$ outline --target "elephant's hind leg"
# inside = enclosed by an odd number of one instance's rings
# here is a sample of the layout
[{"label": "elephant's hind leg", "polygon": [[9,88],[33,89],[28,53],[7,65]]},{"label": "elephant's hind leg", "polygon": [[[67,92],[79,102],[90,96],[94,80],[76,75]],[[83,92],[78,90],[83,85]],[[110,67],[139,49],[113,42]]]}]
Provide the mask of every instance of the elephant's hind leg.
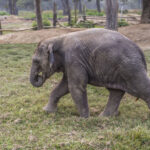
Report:
[{"label": "elephant's hind leg", "polygon": [[130,83],[126,92],[138,98],[140,98],[144,100],[147,104],[150,110],[150,78],[146,75],[148,74],[142,74],[142,73],[139,75],[134,77],[134,78]]},{"label": "elephant's hind leg", "polygon": [[125,92],[121,90],[112,89],[108,89],[110,93],[108,101],[104,111],[99,115],[102,116],[114,116],[118,115],[118,108],[121,100]]}]

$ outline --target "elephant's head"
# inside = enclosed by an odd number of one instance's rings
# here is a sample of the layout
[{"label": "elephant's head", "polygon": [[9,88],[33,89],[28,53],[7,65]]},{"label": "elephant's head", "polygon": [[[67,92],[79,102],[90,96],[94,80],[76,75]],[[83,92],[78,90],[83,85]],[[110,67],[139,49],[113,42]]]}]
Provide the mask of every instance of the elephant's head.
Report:
[{"label": "elephant's head", "polygon": [[41,42],[38,46],[33,57],[32,61],[32,65],[30,75],[30,81],[33,86],[38,87],[42,86],[46,79],[50,77],[54,72],[58,71],[61,65],[61,57],[57,54],[53,54],[56,53],[57,49],[52,42],[48,43]]}]

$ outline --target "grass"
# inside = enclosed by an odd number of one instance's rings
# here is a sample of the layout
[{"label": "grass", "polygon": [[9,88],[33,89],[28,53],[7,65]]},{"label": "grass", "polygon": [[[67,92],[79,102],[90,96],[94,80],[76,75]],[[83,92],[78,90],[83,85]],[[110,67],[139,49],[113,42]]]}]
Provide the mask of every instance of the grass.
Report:
[{"label": "grass", "polygon": [[86,15],[89,16],[104,16],[105,15],[104,11],[101,11],[100,13],[96,10],[91,9],[87,9],[86,11]]},{"label": "grass", "polygon": [[[26,18],[24,19],[28,19],[35,20],[36,18],[36,16],[35,12],[29,11],[20,11],[19,14],[19,16]],[[53,17],[53,12],[51,11],[43,11],[42,14],[42,18],[47,20],[48,19],[52,19]],[[62,10],[58,11],[58,17],[57,15],[58,19],[59,19],[64,17],[62,11],[60,11]]]},{"label": "grass", "polygon": [[[19,16],[26,18],[24,19],[29,19],[34,20],[36,19],[36,15],[35,12],[31,11],[19,11]],[[104,16],[105,14],[103,11],[99,13],[97,10],[87,9],[86,11],[86,15],[89,16]],[[50,9],[50,11],[43,11],[42,14],[42,18],[45,19],[52,19],[53,17],[53,13]],[[57,11],[58,15],[57,14],[58,19],[64,18],[66,16],[63,16],[63,11],[61,10],[59,10]],[[74,10],[71,11],[72,16],[74,16]],[[80,15],[79,13],[78,11],[78,15]]]},{"label": "grass", "polygon": [[9,13],[4,11],[0,11],[0,16],[9,15]]},{"label": "grass", "polygon": [[[108,96],[107,89],[96,87],[89,85],[87,89],[91,116],[89,119],[83,119],[79,118],[78,113],[72,100],[70,94],[61,99],[58,108],[58,112],[55,114],[48,114],[43,112],[42,108],[48,101],[50,92],[61,78],[62,74],[56,74],[52,77],[40,88],[34,88],[29,82],[29,75],[32,55],[36,46],[35,44],[8,44],[4,45],[0,45],[0,110],[0,150],[7,150],[17,149],[26,150],[71,150],[104,150],[150,150],[150,113],[145,103],[140,100],[135,103],[135,98],[129,95],[125,95],[119,108],[121,113],[120,116],[111,118],[102,118],[98,117],[99,113],[103,110],[106,104]],[[145,53],[148,66],[148,70],[150,70],[150,51],[146,51]]]}]

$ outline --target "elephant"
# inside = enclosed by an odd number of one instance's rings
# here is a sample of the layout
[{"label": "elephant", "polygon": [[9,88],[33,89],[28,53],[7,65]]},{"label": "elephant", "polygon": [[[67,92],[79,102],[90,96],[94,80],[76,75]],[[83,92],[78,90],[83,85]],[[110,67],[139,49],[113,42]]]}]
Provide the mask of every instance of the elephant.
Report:
[{"label": "elephant", "polygon": [[32,63],[30,75],[30,81],[33,86],[37,87],[41,87],[46,80],[56,72],[62,72],[63,76],[61,80],[56,87],[50,94],[50,99],[47,105],[43,108],[45,112],[51,113],[57,111],[57,104],[60,98],[69,93],[70,93],[77,107],[80,117],[86,118],[89,117],[89,109],[88,105],[86,88],[88,84],[101,87],[105,87],[109,92],[109,96],[108,101],[104,110],[100,115],[101,116],[109,117],[118,115],[119,112],[118,109],[121,100],[125,93],[128,93],[135,97],[140,98],[145,101],[150,109],[150,80],[147,74],[147,67],[144,55],[141,49],[133,42],[119,32],[106,29],[94,29],[88,29],[83,31],[79,31],[63,35],[57,37],[49,38],[42,40],[38,45],[36,49],[32,59]]}]

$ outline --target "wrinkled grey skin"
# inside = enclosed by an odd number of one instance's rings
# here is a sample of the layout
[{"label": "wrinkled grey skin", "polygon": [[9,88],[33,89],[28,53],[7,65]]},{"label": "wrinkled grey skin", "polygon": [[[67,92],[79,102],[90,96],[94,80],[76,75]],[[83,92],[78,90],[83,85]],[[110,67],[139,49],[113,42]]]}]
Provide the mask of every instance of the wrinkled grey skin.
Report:
[{"label": "wrinkled grey skin", "polygon": [[[88,29],[90,30],[81,31],[50,39],[45,40],[40,42],[33,57],[33,60],[31,69],[30,80],[33,86],[38,87],[42,86],[46,79],[50,77],[53,73],[58,72],[63,72],[63,77],[60,82],[52,92],[48,104],[44,108],[45,111],[50,112],[55,112],[57,108],[57,104],[60,98],[70,92],[75,103],[79,111],[81,117],[85,117],[85,118],[89,116],[89,112],[86,89],[87,84],[98,86],[105,87],[109,90],[110,95],[105,109],[101,114],[101,116],[113,116],[118,114],[118,108],[121,100],[123,96],[126,92],[136,97],[144,100],[150,109],[150,80],[147,75],[145,58],[140,48],[131,41],[119,33],[117,32],[104,29]],[[42,76],[38,75],[42,71]]]}]

